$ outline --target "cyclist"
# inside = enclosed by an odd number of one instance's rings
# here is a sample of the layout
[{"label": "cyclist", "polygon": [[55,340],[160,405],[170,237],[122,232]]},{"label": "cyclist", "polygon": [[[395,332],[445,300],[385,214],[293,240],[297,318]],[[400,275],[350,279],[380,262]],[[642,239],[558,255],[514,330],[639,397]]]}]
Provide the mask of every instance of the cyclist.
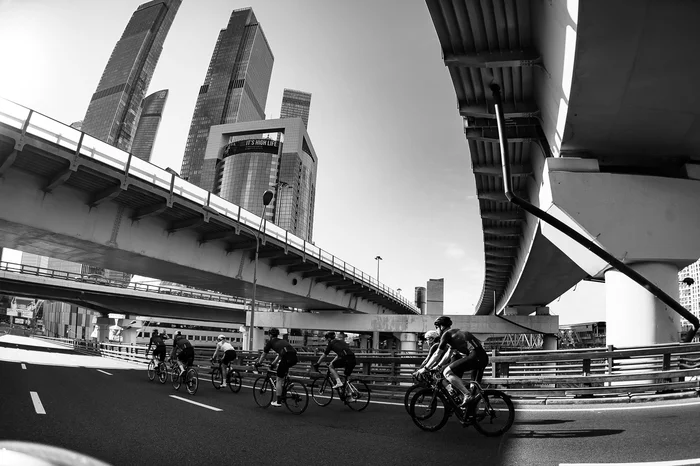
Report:
[{"label": "cyclist", "polygon": [[270,405],[278,408],[282,406],[281,401],[282,390],[284,385],[284,379],[288,373],[289,369],[298,362],[297,353],[291,344],[287,341],[279,338],[279,330],[276,328],[271,328],[269,332],[270,338],[258,360],[255,365],[257,366],[261,364],[267,354],[272,350],[276,351],[277,355],[270,367],[274,367],[277,363],[276,373],[277,377],[276,398]]},{"label": "cyclist", "polygon": [[466,355],[446,367],[443,373],[449,382],[464,395],[461,406],[466,406],[473,398],[474,387],[467,389],[462,381],[462,377],[467,370],[471,370],[471,379],[475,380],[480,372],[488,363],[488,356],[479,339],[469,332],[457,329],[452,329],[452,320],[446,316],[439,316],[434,323],[440,334],[440,341],[437,350],[430,358],[424,368],[418,370],[416,374],[420,376],[425,371],[434,368],[443,357],[448,348],[458,351]]},{"label": "cyclist", "polygon": [[180,371],[179,375],[181,376],[185,371],[185,367],[189,367],[193,363],[195,355],[194,348],[187,338],[183,336],[180,330],[177,330],[173,337],[174,342],[173,345],[173,349],[171,353],[171,359],[177,355],[177,361]]},{"label": "cyclist", "polygon": [[146,358],[153,344],[154,348],[152,355],[152,360],[157,368],[156,360],[156,356],[161,363],[165,360],[166,352],[166,346],[164,341],[161,335],[159,334],[157,329],[153,329],[149,343],[146,353]]},{"label": "cyclist", "polygon": [[217,338],[217,343],[214,354],[210,360],[213,361],[220,351],[223,355],[222,359],[219,364],[222,371],[222,382],[221,387],[226,387],[226,383],[228,370],[228,363],[237,358],[237,354],[233,346],[225,340],[225,336],[221,334]]},{"label": "cyclist", "polygon": [[332,331],[325,333],[324,338],[329,342],[324,352],[313,366],[318,372],[318,367],[325,357],[332,351],[336,352],[336,357],[329,363],[329,369],[337,383],[331,388],[339,388],[343,385],[336,368],[344,368],[344,375],[349,378],[356,364],[356,360],[355,355],[346,342],[341,339],[336,339],[336,333]]},{"label": "cyclist", "polygon": [[[439,342],[440,332],[436,330],[431,330],[425,333],[425,338],[430,346],[428,354],[418,368],[419,369],[423,368],[427,364],[431,357],[437,350],[439,346]],[[442,367],[449,362],[454,362],[461,358],[463,355],[457,351],[450,349],[450,351],[445,352],[445,354],[435,367]]]}]

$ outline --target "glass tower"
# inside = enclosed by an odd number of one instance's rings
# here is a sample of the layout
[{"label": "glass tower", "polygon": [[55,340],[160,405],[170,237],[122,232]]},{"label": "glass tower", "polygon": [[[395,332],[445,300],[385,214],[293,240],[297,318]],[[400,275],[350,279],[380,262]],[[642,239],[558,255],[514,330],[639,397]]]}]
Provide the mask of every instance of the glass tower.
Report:
[{"label": "glass tower", "polygon": [[301,118],[306,128],[308,128],[308,124],[311,98],[311,94],[305,92],[289,89],[284,89],[280,117],[281,119],[297,117]]},{"label": "glass tower", "polygon": [[131,150],[132,155],[148,162],[150,162],[153,147],[168,95],[168,90],[160,90],[148,96],[143,100],[143,104],[141,110],[141,114],[135,134]]},{"label": "glass tower", "polygon": [[96,91],[93,95],[82,125],[82,131],[130,153],[140,114],[142,102],[153,74],[166,37],[182,0],[153,0],[139,6],[132,16],[123,34],[111,54]]},{"label": "glass tower", "polygon": [[246,8],[233,11],[226,29],[221,30],[213,52],[204,82],[200,88],[187,140],[181,171],[182,178],[211,192],[216,181],[217,159],[204,160],[210,127],[221,124],[263,120],[274,57],[260,25],[257,21],[252,9]]}]

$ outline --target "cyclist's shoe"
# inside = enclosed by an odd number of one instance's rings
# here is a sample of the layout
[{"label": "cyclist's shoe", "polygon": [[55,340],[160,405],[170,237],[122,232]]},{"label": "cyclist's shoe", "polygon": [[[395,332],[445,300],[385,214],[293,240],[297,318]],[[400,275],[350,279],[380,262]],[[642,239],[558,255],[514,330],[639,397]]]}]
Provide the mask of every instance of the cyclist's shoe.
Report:
[{"label": "cyclist's shoe", "polygon": [[334,386],[333,384],[333,389],[341,388],[343,385],[344,384],[340,381],[338,381]]},{"label": "cyclist's shoe", "polygon": [[280,407],[283,405],[278,401],[272,401],[270,405],[270,406],[275,407]]},{"label": "cyclist's shoe", "polygon": [[227,386],[227,385],[224,381],[221,385],[221,388],[226,388]]},{"label": "cyclist's shoe", "polygon": [[460,407],[464,408],[465,407],[474,400],[474,396],[470,394],[464,396],[462,402],[460,403]]}]

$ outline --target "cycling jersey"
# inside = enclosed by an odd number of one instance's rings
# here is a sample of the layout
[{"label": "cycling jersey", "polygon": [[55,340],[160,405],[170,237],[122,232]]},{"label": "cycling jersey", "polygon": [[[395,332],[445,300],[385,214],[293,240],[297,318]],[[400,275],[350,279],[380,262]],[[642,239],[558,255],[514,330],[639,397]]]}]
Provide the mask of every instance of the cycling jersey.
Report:
[{"label": "cycling jersey", "polygon": [[449,367],[455,375],[461,378],[467,370],[471,371],[472,380],[478,380],[488,362],[488,356],[479,339],[469,332],[456,329],[451,329],[443,332],[439,345],[439,349],[447,349],[447,346],[466,355],[458,360],[451,363]]},{"label": "cycling jersey", "polygon": [[298,361],[296,350],[293,347],[288,341],[273,336],[268,342],[262,351],[266,354],[273,350],[280,355],[280,359],[279,359],[276,373],[278,377],[282,377],[286,376],[290,368],[295,365]]},{"label": "cycling jersey", "polygon": [[339,357],[343,357],[352,355],[354,356],[353,352],[345,341],[335,339],[330,341],[329,342],[325,350],[324,355],[328,355],[333,350]]},{"label": "cycling jersey", "polygon": [[160,335],[156,335],[151,337],[149,343],[149,348],[153,345],[156,347],[165,346],[165,343],[163,339]]}]

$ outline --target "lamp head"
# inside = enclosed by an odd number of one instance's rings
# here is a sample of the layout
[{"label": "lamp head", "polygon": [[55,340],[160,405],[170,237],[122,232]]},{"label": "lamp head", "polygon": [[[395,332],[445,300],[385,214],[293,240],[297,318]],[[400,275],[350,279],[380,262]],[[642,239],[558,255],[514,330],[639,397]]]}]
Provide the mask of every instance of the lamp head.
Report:
[{"label": "lamp head", "polygon": [[270,190],[266,190],[263,195],[263,205],[266,206],[270,204],[274,195],[272,191]]}]

